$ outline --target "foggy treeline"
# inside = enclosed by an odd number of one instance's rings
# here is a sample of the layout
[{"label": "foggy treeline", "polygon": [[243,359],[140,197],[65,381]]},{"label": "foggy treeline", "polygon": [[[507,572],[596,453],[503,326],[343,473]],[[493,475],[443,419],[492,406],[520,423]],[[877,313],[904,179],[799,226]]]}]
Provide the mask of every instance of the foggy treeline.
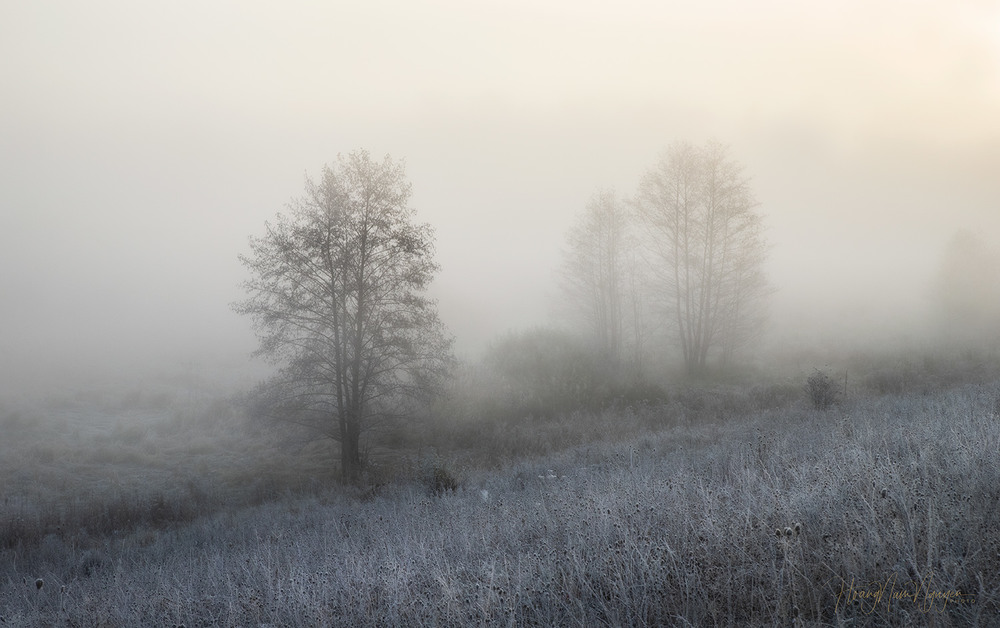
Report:
[{"label": "foggy treeline", "polygon": [[[894,626],[914,610],[902,604],[881,606],[850,594],[859,578],[893,578],[936,596],[918,609],[961,624],[1000,617],[1000,584],[983,574],[1000,573],[989,506],[997,500],[996,432],[1000,415],[1000,255],[984,236],[958,230],[942,248],[924,285],[927,316],[919,344],[830,347],[795,353],[768,315],[778,287],[768,277],[767,207],[757,197],[751,175],[724,144],[670,143],[629,193],[599,187],[582,207],[562,242],[551,320],[496,335],[481,356],[459,358],[430,289],[439,270],[434,224],[419,222],[404,162],[359,150],[340,156],[250,239],[242,298],[232,305],[258,332],[258,355],[270,364],[258,385],[224,391],[190,367],[131,389],[93,388],[0,402],[1,552],[11,558],[0,573],[0,620],[44,624],[111,617],[122,626],[168,620],[195,624],[209,614],[224,626],[265,619],[286,625],[621,623],[658,626],[672,621],[825,625],[840,619]],[[817,289],[838,290],[817,276]]]},{"label": "foggy treeline", "polygon": [[[281,371],[258,390],[258,411],[277,420],[312,426],[316,434],[339,442],[341,475],[345,481],[358,482],[380,444],[380,433],[420,414],[432,414],[452,369],[451,343],[426,292],[436,270],[432,227],[415,223],[405,169],[388,155],[380,164],[360,149],[324,169],[321,182],[307,180],[305,196],[267,226],[265,236],[251,238],[251,255],[240,257],[252,276],[245,284],[248,298],[235,304],[237,312],[250,316],[261,340],[258,354],[270,358]],[[764,269],[766,253],[762,218],[749,180],[723,144],[712,142],[700,147],[685,142],[672,145],[642,180],[634,199],[620,201],[612,191],[597,192],[569,236],[563,275],[564,308],[578,319],[578,334],[562,337],[558,331],[542,331],[500,341],[488,353],[484,364],[498,378],[527,379],[536,399],[559,398],[561,411],[607,404],[625,391],[660,386],[667,366],[680,360],[688,376],[705,376],[728,365],[763,331],[768,285]]]},{"label": "foggy treeline", "polygon": [[723,367],[732,362],[737,351],[762,333],[768,288],[764,267],[767,247],[761,218],[749,180],[721,143],[710,143],[702,147],[681,143],[673,145],[643,178],[634,199],[619,200],[613,190],[596,193],[569,236],[563,281],[568,301],[566,308],[587,323],[586,334],[600,357],[618,366],[625,360],[638,370],[652,358],[661,366],[676,349],[689,375],[707,371],[711,358]]}]

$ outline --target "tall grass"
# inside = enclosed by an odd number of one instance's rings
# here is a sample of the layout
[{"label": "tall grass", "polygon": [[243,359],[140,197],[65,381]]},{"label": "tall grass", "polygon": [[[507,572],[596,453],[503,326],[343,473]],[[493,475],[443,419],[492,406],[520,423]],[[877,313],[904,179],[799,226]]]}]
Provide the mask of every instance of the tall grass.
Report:
[{"label": "tall grass", "polygon": [[591,425],[621,417],[636,428],[624,437],[527,454],[505,465],[465,466],[460,489],[435,496],[419,483],[397,483],[362,498],[332,491],[217,512],[169,527],[146,526],[79,544],[51,534],[35,546],[8,544],[0,561],[0,612],[6,625],[220,625],[224,626],[445,625],[844,625],[996,625],[1000,620],[1000,528],[994,513],[1000,498],[1000,421],[996,416],[997,388],[990,384],[928,394],[851,399],[827,412],[813,411],[805,402],[779,407],[748,403],[742,414],[728,403],[705,401],[696,422],[673,406],[613,410],[577,419]]}]

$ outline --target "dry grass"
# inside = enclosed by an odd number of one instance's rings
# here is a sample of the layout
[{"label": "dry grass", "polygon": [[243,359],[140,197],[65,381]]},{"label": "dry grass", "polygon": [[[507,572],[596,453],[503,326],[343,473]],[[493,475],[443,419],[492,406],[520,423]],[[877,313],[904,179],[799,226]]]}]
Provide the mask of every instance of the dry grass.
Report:
[{"label": "dry grass", "polygon": [[[462,487],[434,498],[418,483],[398,483],[362,498],[326,490],[311,497],[275,496],[257,506],[208,511],[171,526],[148,521],[117,534],[88,536],[84,542],[47,532],[35,545],[8,543],[0,563],[0,612],[6,625],[168,626],[497,625],[631,625],[988,626],[1000,623],[1000,533],[994,511],[1000,500],[1000,425],[995,384],[918,394],[849,399],[828,413],[810,410],[804,399],[792,404],[767,402],[774,395],[752,391],[671,400],[665,405],[568,415],[553,423],[521,424],[517,436],[498,431],[491,447],[514,439],[522,445],[504,452],[521,460],[476,466],[469,458],[457,463]],[[559,449],[556,443],[576,420],[585,434],[605,423],[605,437]],[[150,436],[144,432],[130,444],[148,465],[158,454],[140,451]],[[858,596],[885,585],[881,598]],[[53,460],[73,455],[57,447]],[[959,592],[947,602],[933,595]],[[124,457],[112,464],[137,464]]]},{"label": "dry grass", "polygon": [[249,424],[237,413],[238,405],[231,400],[209,399],[198,403],[166,401],[159,394],[151,399],[130,399],[129,403],[115,403],[103,398],[70,398],[44,404],[0,406],[0,548],[32,547],[50,536],[71,543],[89,543],[144,527],[166,527],[216,512],[221,508],[263,503],[291,493],[315,492],[319,483],[333,481],[326,450],[303,452],[301,445],[287,446],[277,431]]}]

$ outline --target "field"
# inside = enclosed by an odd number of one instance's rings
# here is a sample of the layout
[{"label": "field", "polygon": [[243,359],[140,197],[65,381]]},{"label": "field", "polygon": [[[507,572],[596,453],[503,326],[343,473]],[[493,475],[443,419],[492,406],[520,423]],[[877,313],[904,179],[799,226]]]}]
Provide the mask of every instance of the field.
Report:
[{"label": "field", "polygon": [[170,392],[145,392],[122,399],[82,395],[44,404],[9,403],[0,408],[2,495],[0,515],[0,626],[292,626],[375,625],[988,626],[1000,623],[1000,381],[977,367],[950,379],[874,369],[846,400],[824,412],[811,406],[798,379],[768,384],[680,386],[663,398],[506,421],[452,418],[421,426],[422,442],[405,455],[384,458],[379,476],[355,491],[336,486],[328,448],[298,440],[279,427],[249,422],[234,399],[183,399]]}]

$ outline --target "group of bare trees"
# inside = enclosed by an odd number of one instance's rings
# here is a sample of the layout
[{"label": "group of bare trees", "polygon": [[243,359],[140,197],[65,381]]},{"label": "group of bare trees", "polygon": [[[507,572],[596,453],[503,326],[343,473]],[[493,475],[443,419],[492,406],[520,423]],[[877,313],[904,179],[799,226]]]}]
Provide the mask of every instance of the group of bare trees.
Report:
[{"label": "group of bare trees", "polygon": [[[265,227],[264,235],[250,239],[250,254],[240,258],[251,275],[244,285],[248,296],[233,307],[251,318],[261,343],[258,352],[282,368],[263,388],[264,407],[284,419],[305,424],[339,443],[343,479],[356,482],[366,462],[367,433],[398,417],[406,416],[442,382],[453,366],[450,340],[425,289],[439,268],[433,259],[433,233],[428,225],[417,223],[409,204],[410,188],[402,164],[387,157],[378,162],[359,150],[323,170],[320,181],[306,180],[305,194]],[[762,330],[769,286],[763,271],[767,250],[758,203],[743,169],[720,143],[672,145],[642,177],[634,196],[625,199],[606,189],[595,193],[568,236],[563,278],[567,301],[591,340],[592,353],[582,353],[566,337],[540,331],[509,339],[492,350],[493,367],[529,401],[539,401],[547,392],[569,401],[590,398],[601,379],[627,365],[642,371],[645,358],[667,363],[675,355],[692,375],[730,363]],[[943,325],[965,342],[995,341],[1000,313],[1000,256],[972,234],[960,233],[947,248],[933,293]]]},{"label": "group of bare trees", "polygon": [[[338,159],[334,168],[325,168],[319,181],[307,180],[305,194],[265,227],[264,236],[250,238],[250,255],[240,256],[251,277],[245,282],[246,298],[233,306],[252,319],[260,341],[259,353],[282,367],[264,389],[265,406],[275,415],[307,425],[338,442],[343,479],[356,482],[365,464],[366,432],[396,417],[413,413],[414,402],[436,387],[452,366],[451,343],[425,290],[438,267],[434,260],[431,227],[415,222],[404,167],[388,157],[379,162],[362,150]],[[724,363],[759,327],[760,300],[767,290],[762,271],[765,250],[757,205],[739,165],[716,143],[701,148],[679,143],[644,177],[633,200],[621,200],[610,190],[596,193],[570,235],[565,275],[567,292],[592,333],[599,360],[615,367],[626,361],[638,366],[648,349],[648,339],[660,331],[671,330],[689,371],[700,372],[716,354]],[[500,366],[517,364],[517,356],[503,356]],[[578,386],[579,377],[571,376],[565,386]]]},{"label": "group of bare trees", "polygon": [[767,249],[757,202],[742,169],[721,144],[711,142],[701,147],[686,143],[672,145],[643,177],[634,198],[622,201],[611,191],[596,192],[569,235],[563,276],[566,294],[600,354],[616,362],[626,356],[637,365],[652,345],[662,353],[670,351],[665,344],[656,345],[652,340],[666,337],[677,347],[688,373],[703,373],[714,358],[723,366],[761,330],[768,286],[763,269]]}]

